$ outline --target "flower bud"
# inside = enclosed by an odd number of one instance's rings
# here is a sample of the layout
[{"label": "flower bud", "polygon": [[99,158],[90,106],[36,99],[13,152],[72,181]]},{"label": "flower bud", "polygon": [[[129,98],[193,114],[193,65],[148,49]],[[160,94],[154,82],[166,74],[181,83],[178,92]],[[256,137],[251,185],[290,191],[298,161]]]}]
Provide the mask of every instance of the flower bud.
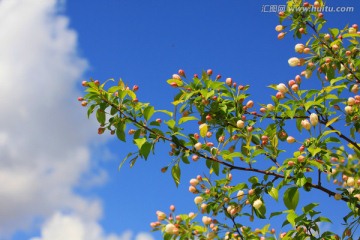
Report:
[{"label": "flower bud", "polygon": [[278,91],[284,94],[284,93],[288,92],[288,89],[285,84],[281,83],[279,84],[278,84],[276,88],[277,88]]},{"label": "flower bud", "polygon": [[280,41],[282,39],[285,37],[285,33],[284,32],[280,32],[277,37]]},{"label": "flower bud", "polygon": [[263,202],[259,199],[258,199],[254,201],[253,206],[255,209],[259,209],[263,204]]},{"label": "flower bud", "polygon": [[353,109],[352,106],[346,106],[345,108],[345,112],[348,114],[352,114],[353,113]]},{"label": "flower bud", "polygon": [[212,221],[212,219],[211,218],[207,216],[203,216],[202,218],[202,222],[206,225],[210,224]]},{"label": "flower bud", "polygon": [[244,126],[244,121],[240,120],[238,120],[236,124],[238,128],[243,128]]},{"label": "flower bud", "polygon": [[310,116],[310,122],[312,126],[316,126],[318,123],[318,115],[314,113],[313,112]]},{"label": "flower bud", "polygon": [[310,122],[306,119],[305,119],[301,121],[301,126],[307,130],[308,130],[312,127],[311,126]]},{"label": "flower bud", "polygon": [[239,190],[237,194],[237,198],[239,201],[243,199],[244,195],[244,191],[240,190]]},{"label": "flower bud", "polygon": [[348,29],[349,34],[355,34],[357,32],[355,28],[351,27]]},{"label": "flower bud", "polygon": [[334,195],[335,200],[339,200],[343,198],[342,197],[341,194],[337,193]]},{"label": "flower bud", "polygon": [[158,220],[158,221],[162,221],[162,220],[166,219],[166,214],[164,212],[158,211],[156,213]]},{"label": "flower bud", "polygon": [[199,160],[199,156],[197,155],[193,155],[192,158],[193,161],[195,162]]},{"label": "flower bud", "polygon": [[309,54],[311,51],[311,49],[307,47],[305,47],[303,51],[304,54]]},{"label": "flower bud", "polygon": [[267,104],[266,108],[270,111],[272,111],[276,108],[271,104]]},{"label": "flower bud", "polygon": [[294,137],[290,136],[287,137],[287,142],[290,143],[290,144],[295,142],[296,140]]},{"label": "flower bud", "polygon": [[295,47],[295,52],[299,53],[303,53],[303,52],[305,48],[305,46],[304,45],[300,43],[301,44],[296,44]]},{"label": "flower bud", "polygon": [[181,77],[177,74],[173,74],[172,77],[174,79],[182,80],[181,79]]},{"label": "flower bud", "polygon": [[283,99],[285,97],[283,93],[281,92],[277,92],[275,96],[277,99]]},{"label": "flower bud", "polygon": [[348,177],[348,178],[346,182],[347,185],[350,186],[350,187],[355,185],[355,181],[353,177]]},{"label": "flower bud", "polygon": [[347,103],[349,106],[353,106],[355,103],[355,98],[351,97],[349,97]]},{"label": "flower bud", "polygon": [[203,198],[200,196],[198,196],[194,198],[194,201],[196,205],[202,203],[203,202]]},{"label": "flower bud", "polygon": [[275,28],[275,29],[277,32],[281,32],[284,28],[285,27],[281,25],[277,25]]},{"label": "flower bud", "polygon": [[295,84],[291,86],[292,91],[296,92],[300,89],[299,88],[298,84]]},{"label": "flower bud", "polygon": [[300,63],[300,59],[296,58],[297,57],[293,57],[288,60],[288,63],[291,67],[295,67],[299,65]]},{"label": "flower bud", "polygon": [[197,186],[199,182],[198,180],[193,178],[193,179],[190,180],[190,185],[195,186]]},{"label": "flower bud", "polygon": [[231,86],[232,84],[232,78],[226,78],[225,82],[227,84],[225,85]]},{"label": "flower bud", "polygon": [[359,90],[359,85],[358,84],[354,84],[351,88],[351,92],[355,94],[357,94]]},{"label": "flower bud", "polygon": [[194,145],[195,149],[199,151],[200,149],[201,151],[202,145],[199,141],[198,143],[197,143]]},{"label": "flower bud", "polygon": [[198,192],[197,191],[197,189],[193,186],[189,186],[189,192],[194,193]]},{"label": "flower bud", "polygon": [[248,108],[252,108],[254,104],[255,103],[251,100],[249,100],[246,104],[247,109]]},{"label": "flower bud", "polygon": [[297,160],[299,160],[297,161],[301,163],[305,161],[305,156],[301,155],[299,156],[298,156]]},{"label": "flower bud", "polygon": [[165,232],[169,234],[174,234],[174,229],[176,228],[174,224],[170,223],[168,223],[165,227]]}]

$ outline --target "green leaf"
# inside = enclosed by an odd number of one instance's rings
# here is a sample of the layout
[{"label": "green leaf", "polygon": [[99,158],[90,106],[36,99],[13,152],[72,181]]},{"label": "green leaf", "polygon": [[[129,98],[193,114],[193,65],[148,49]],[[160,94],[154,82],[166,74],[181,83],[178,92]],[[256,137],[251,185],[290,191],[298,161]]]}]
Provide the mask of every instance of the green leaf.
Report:
[{"label": "green leaf", "polygon": [[290,224],[294,227],[295,227],[296,223],[295,224],[295,220],[297,216],[297,214],[293,211],[295,210],[289,210],[287,215],[287,219]]},{"label": "green leaf", "polygon": [[254,207],[254,211],[257,217],[261,218],[259,219],[264,219],[266,218],[265,213],[266,215],[266,208],[264,203],[259,209],[255,209]]},{"label": "green leaf", "polygon": [[148,121],[154,113],[154,108],[153,106],[149,106],[145,108],[144,111],[144,118]]},{"label": "green leaf", "polygon": [[272,212],[270,215],[269,219],[270,219],[275,216],[277,216],[283,214],[283,212]]},{"label": "green leaf", "polygon": [[320,204],[317,203],[311,203],[307,205],[302,208],[303,212],[306,213],[313,209],[314,208]]},{"label": "green leaf", "polygon": [[134,141],[138,148],[140,150],[142,146],[147,140],[146,138],[137,138],[139,139],[134,139]]},{"label": "green leaf", "polygon": [[278,190],[276,188],[272,187],[268,193],[269,195],[277,201],[278,201]]},{"label": "green leaf", "polygon": [[133,153],[128,153],[124,159],[123,159],[119,165],[118,169],[119,171],[125,162]]},{"label": "green leaf", "polygon": [[96,112],[96,116],[97,120],[100,124],[105,124],[106,117],[105,115],[105,111],[100,109],[99,108]]},{"label": "green leaf", "polygon": [[334,37],[336,37],[339,33],[339,29],[335,28],[330,28],[329,31],[332,35]]},{"label": "green leaf", "polygon": [[176,123],[173,119],[170,119],[170,120],[166,122],[165,120],[165,124],[167,124],[170,129],[173,129]]},{"label": "green leaf", "polygon": [[283,199],[285,206],[289,209],[295,210],[298,204],[299,200],[299,192],[297,187],[292,187],[287,189],[284,194]]},{"label": "green leaf", "polygon": [[179,164],[175,164],[172,168],[171,173],[175,183],[178,188],[178,186],[180,182],[180,178],[181,172],[179,165]]},{"label": "green leaf", "polygon": [[321,216],[317,218],[313,221],[318,222],[327,222],[332,223],[332,222],[329,218]]},{"label": "green leaf", "polygon": [[341,117],[339,116],[337,117],[336,117],[327,122],[325,126],[327,127],[334,123],[335,122]]},{"label": "green leaf", "polygon": [[165,110],[157,110],[154,112],[161,112],[166,114],[171,117],[173,116],[173,113],[169,111]]},{"label": "green leaf", "polygon": [[180,124],[184,123],[188,121],[195,120],[200,120],[194,116],[186,116],[188,117],[184,117],[180,118],[178,123]]},{"label": "green leaf", "polygon": [[177,86],[183,86],[183,84],[182,80],[176,79],[170,79],[166,81],[168,82],[167,83],[170,85],[174,83],[176,83]]},{"label": "green leaf", "polygon": [[125,124],[119,123],[116,129],[116,135],[119,139],[120,140],[124,142],[126,142],[125,128]]},{"label": "green leaf", "polygon": [[146,142],[141,146],[140,153],[144,158],[145,160],[147,159],[150,152],[152,148],[152,144],[148,142]]}]

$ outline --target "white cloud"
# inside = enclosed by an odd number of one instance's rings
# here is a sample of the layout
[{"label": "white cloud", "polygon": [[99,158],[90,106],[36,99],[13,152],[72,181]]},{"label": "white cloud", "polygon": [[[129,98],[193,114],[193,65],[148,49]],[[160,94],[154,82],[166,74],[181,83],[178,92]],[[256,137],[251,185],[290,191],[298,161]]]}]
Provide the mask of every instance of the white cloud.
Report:
[{"label": "white cloud", "polygon": [[[100,218],[102,211],[100,201],[86,199],[74,193],[73,188],[85,182],[89,182],[93,184],[102,184],[106,179],[106,174],[101,170],[97,173],[93,173],[88,144],[95,134],[94,127],[91,122],[86,120],[85,112],[76,100],[78,94],[76,86],[81,80],[83,74],[87,67],[87,62],[77,54],[77,36],[75,31],[69,29],[69,18],[57,14],[57,8],[62,5],[55,0],[1,0],[0,5],[0,120],[0,180],[2,184],[0,188],[0,239],[10,238],[14,231],[28,229],[33,226],[34,219],[50,217],[56,210],[64,210],[73,212],[81,216],[96,220]],[[92,210],[88,212],[89,206]]]},{"label": "white cloud", "polygon": [[[133,235],[131,231],[126,231],[120,235],[112,234],[106,235],[103,231],[101,226],[95,221],[83,218],[77,215],[66,215],[58,212],[51,217],[44,225],[41,231],[41,237],[33,238],[29,240],[62,240],[66,239],[77,240],[131,240]],[[152,236],[146,233],[138,233],[134,239],[137,240],[154,240]]]},{"label": "white cloud", "polygon": [[[133,235],[129,230],[121,235],[106,234],[99,221],[102,216],[102,206],[100,200],[84,198],[73,191],[75,187],[90,188],[95,185],[103,184],[107,178],[106,172],[101,169],[94,173],[97,164],[90,160],[89,142],[100,141],[97,136],[94,124],[86,119],[85,111],[76,100],[79,94],[76,89],[87,67],[87,62],[77,54],[77,33],[69,28],[69,19],[65,16],[59,15],[57,10],[63,8],[63,0],[0,0],[0,7],[0,156],[0,200],[0,239],[11,239],[13,232],[41,227],[41,236],[32,240],[55,240],[59,239],[86,240],[130,240]],[[135,240],[154,240],[149,234],[138,234]],[[105,150],[106,159],[111,159],[113,155]],[[39,219],[47,219],[40,227]]]}]

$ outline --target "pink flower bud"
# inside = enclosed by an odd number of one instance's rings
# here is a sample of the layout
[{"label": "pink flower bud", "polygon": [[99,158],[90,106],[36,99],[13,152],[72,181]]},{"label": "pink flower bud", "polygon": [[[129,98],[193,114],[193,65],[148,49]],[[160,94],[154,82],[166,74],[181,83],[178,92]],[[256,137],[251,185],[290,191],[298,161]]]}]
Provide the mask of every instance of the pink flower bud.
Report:
[{"label": "pink flower bud", "polygon": [[211,218],[207,216],[203,216],[202,218],[202,222],[206,225],[209,225],[212,221],[212,219]]},{"label": "pink flower bud", "polygon": [[254,106],[254,102],[251,100],[249,100],[246,104],[247,109],[248,108],[252,108]]},{"label": "pink flower bud", "polygon": [[283,93],[281,92],[277,92],[275,96],[277,99],[283,99],[285,97]]},{"label": "pink flower bud", "polygon": [[226,78],[226,79],[225,83],[229,86],[233,85],[232,84],[232,78]]},{"label": "pink flower bud", "polygon": [[162,220],[166,219],[166,214],[164,212],[158,211],[156,213],[158,220],[158,221],[162,221]]},{"label": "pink flower bud", "polygon": [[283,39],[285,37],[285,33],[284,32],[280,32],[277,37],[279,41],[280,40]]},{"label": "pink flower bud", "polygon": [[312,127],[311,126],[310,122],[306,119],[305,119],[301,121],[301,126],[307,130],[308,130]]},{"label": "pink flower bud", "polygon": [[197,155],[193,155],[192,158],[193,161],[195,162],[199,160],[199,156]]},{"label": "pink flower bud", "polygon": [[196,186],[200,183],[199,182],[198,180],[193,178],[193,179],[190,180],[190,185],[195,186]]},{"label": "pink flower bud", "polygon": [[198,192],[197,191],[197,189],[193,186],[189,186],[189,192],[194,193]]},{"label": "pink flower bud", "polygon": [[182,80],[181,79],[181,77],[177,74],[173,74],[172,77],[174,79]]},{"label": "pink flower bud", "polygon": [[171,210],[169,211],[175,211],[175,206],[173,205],[171,205],[169,209]]},{"label": "pink flower bud", "polygon": [[351,97],[349,97],[347,103],[349,106],[353,106],[355,103],[355,98]]},{"label": "pink flower bud", "polygon": [[292,91],[297,92],[299,90],[299,86],[296,84],[295,84],[291,86]]}]

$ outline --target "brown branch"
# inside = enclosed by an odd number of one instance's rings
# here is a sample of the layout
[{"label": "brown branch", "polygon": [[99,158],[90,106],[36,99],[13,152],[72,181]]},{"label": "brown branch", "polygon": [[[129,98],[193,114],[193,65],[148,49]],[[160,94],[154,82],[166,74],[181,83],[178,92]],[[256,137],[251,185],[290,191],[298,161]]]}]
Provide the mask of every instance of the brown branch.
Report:
[{"label": "brown branch", "polygon": [[[214,157],[210,157],[204,154],[193,149],[189,149],[189,148],[183,145],[177,145],[185,151],[188,151],[197,155],[205,159],[216,162],[222,165],[227,167],[231,170],[236,170],[248,172],[252,172],[261,174],[265,175],[274,176],[276,180],[280,178],[285,180],[285,178],[293,180],[296,178],[292,176],[285,177],[284,175],[269,171],[265,170],[256,169],[251,167],[249,168],[242,167],[231,164]],[[136,125],[147,130],[160,138],[173,143],[176,144],[172,139],[159,134],[154,131],[145,125],[141,124],[136,120],[128,116],[121,110],[119,106],[116,105],[107,99],[101,96],[101,100],[102,100],[111,106],[115,108],[122,114],[124,118],[129,120]],[[335,196],[336,193],[320,185],[309,183],[311,187],[319,190],[326,193],[330,196]],[[341,200],[347,202],[351,200],[342,196]],[[360,209],[360,204],[355,205]]]}]

